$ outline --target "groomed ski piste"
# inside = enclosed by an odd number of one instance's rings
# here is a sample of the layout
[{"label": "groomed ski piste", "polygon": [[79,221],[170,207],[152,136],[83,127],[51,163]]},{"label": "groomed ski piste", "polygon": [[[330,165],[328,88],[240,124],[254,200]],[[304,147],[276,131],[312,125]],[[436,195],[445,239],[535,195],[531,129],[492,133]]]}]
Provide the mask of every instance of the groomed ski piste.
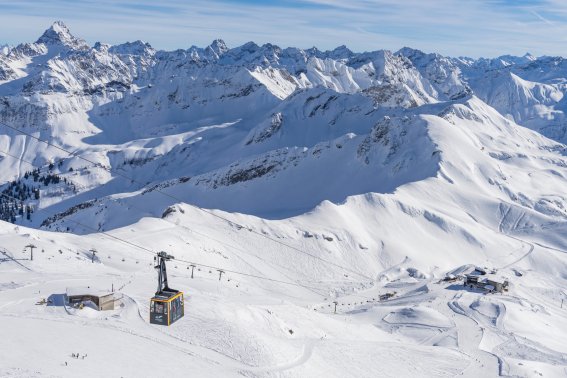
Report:
[{"label": "groomed ski piste", "polygon": [[[230,50],[217,40],[207,48],[160,53],[140,42],[111,47],[99,44],[91,48],[73,36],[58,22],[35,43],[7,49],[0,56],[4,77],[0,83],[0,170],[3,200],[34,206],[28,220],[22,210],[13,223],[0,221],[0,377],[191,377],[561,377],[567,375],[567,167],[563,135],[556,129],[542,136],[547,121],[561,128],[564,85],[547,76],[537,85],[533,61],[547,69],[548,59],[508,58],[508,62],[456,60],[409,50],[356,54],[344,49],[326,52],[248,45]],[[158,287],[154,256],[162,250],[176,257],[167,262],[169,286],[185,293],[185,316],[169,326],[149,324],[150,300]],[[68,302],[66,293],[80,288],[114,293],[115,309],[98,312],[91,302],[79,307]],[[508,291],[491,293],[464,285],[464,276],[477,268],[508,280]],[[33,188],[50,173],[64,183],[42,183],[37,198],[24,196],[18,187]],[[503,82],[486,94],[484,67]],[[508,107],[518,97],[529,111],[525,114]],[[295,74],[292,58],[307,59]],[[515,73],[527,75],[525,81],[507,71],[525,63]],[[449,73],[442,82],[431,67]]]},{"label": "groomed ski piste", "polygon": [[[512,289],[506,294],[489,294],[464,288],[460,282],[448,283],[440,280],[442,268],[433,273],[419,272],[407,257],[380,274],[375,282],[347,277],[340,279],[340,270],[295,254],[226,225],[199,227],[199,214],[189,209],[174,221],[189,224],[193,232],[181,230],[174,224],[146,218],[133,228],[117,230],[111,234],[157,249],[165,243],[180,258],[199,258],[204,262],[235,261],[236,270],[288,282],[299,282],[307,288],[227,273],[220,280],[216,270],[197,266],[191,280],[189,266],[173,261],[169,264],[169,278],[172,286],[185,292],[185,317],[168,328],[149,324],[149,299],[155,290],[156,275],[152,256],[139,253],[105,237],[61,235],[3,225],[0,240],[6,248],[6,259],[1,264],[3,282],[0,294],[2,327],[2,376],[148,376],[155,373],[173,376],[189,374],[201,376],[389,376],[498,376],[563,376],[567,362],[563,332],[566,328],[565,308],[560,307],[565,282],[532,268],[539,261],[552,260],[562,253],[538,246],[526,257],[523,247],[497,261],[513,264],[498,271],[511,278]],[[80,310],[64,304],[66,288],[86,286],[107,289],[114,285],[119,305],[112,311],[99,311],[86,307]],[[38,246],[33,261],[21,260],[29,254],[20,251],[21,246],[31,240]],[[99,253],[93,264],[84,244],[96,245]],[[292,225],[279,225],[269,229],[279,231],[281,239],[291,229]],[[248,219],[250,227],[267,228],[260,220]],[[323,279],[308,279],[311,271],[319,271]],[[394,292],[394,297],[380,301],[380,295]],[[471,266],[464,266],[451,272],[457,274]],[[199,232],[206,233],[211,238],[205,242]],[[49,300],[46,305],[37,305],[41,298]]]},{"label": "groomed ski piste", "polygon": [[[5,256],[0,264],[2,283],[0,315],[3,325],[1,374],[9,376],[144,376],[151,372],[169,375],[195,374],[201,376],[417,376],[563,376],[567,365],[565,341],[567,309],[561,305],[566,292],[565,270],[566,258],[557,224],[546,223],[538,232],[518,226],[519,218],[527,218],[512,202],[504,205],[486,193],[494,186],[465,172],[466,142],[452,149],[459,132],[488,133],[477,124],[465,122],[456,125],[426,116],[427,132],[441,151],[438,176],[399,187],[395,193],[351,196],[342,205],[325,202],[307,214],[281,220],[267,220],[247,215],[202,210],[186,204],[174,204],[163,217],[146,217],[133,224],[100,234],[78,235],[41,231],[3,222],[0,240]],[[186,316],[168,328],[148,324],[149,300],[157,286],[153,255],[147,251],[166,250],[184,262],[170,261],[168,266],[171,286],[185,292]],[[115,288],[121,303],[116,310],[99,312],[90,308],[79,310],[65,306],[62,298],[68,287]],[[462,287],[462,282],[442,282],[448,274],[457,276],[475,266],[489,267],[511,280],[510,292],[490,294]],[[541,152],[547,141],[529,130],[521,130],[495,143],[504,144],[530,140],[521,150]],[[476,171],[490,170],[492,138],[487,137]],[[502,162],[498,174],[507,175],[507,185],[515,185],[514,162]],[[486,206],[464,208],[462,197],[475,198],[470,202]],[[29,242],[36,246],[33,262],[29,260]],[[188,262],[196,262],[193,279]],[[552,160],[553,152],[535,162]],[[219,271],[206,266],[226,269],[219,281]],[[554,182],[543,183],[552,194]],[[75,223],[88,224],[88,219],[75,218]],[[47,305],[35,305],[43,298],[49,299]],[[386,293],[395,293],[391,298],[379,300]],[[91,247],[98,251],[92,263]],[[84,358],[71,358],[73,352]]]}]

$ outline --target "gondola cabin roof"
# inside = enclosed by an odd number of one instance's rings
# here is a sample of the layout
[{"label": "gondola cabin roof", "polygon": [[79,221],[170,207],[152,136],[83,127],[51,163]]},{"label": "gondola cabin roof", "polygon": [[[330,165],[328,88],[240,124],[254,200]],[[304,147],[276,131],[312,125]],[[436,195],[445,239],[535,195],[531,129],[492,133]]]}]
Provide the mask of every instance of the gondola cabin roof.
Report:
[{"label": "gondola cabin roof", "polygon": [[178,297],[183,295],[183,292],[177,291],[175,292],[162,292],[158,293],[151,299],[152,301],[165,302],[170,302],[177,298]]}]

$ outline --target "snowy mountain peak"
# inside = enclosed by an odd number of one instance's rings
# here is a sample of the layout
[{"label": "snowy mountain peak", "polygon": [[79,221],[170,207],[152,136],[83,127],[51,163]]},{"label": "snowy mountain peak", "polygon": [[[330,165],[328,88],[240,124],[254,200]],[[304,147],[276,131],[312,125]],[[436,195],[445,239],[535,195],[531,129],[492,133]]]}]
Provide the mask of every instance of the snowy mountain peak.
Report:
[{"label": "snowy mountain peak", "polygon": [[222,39],[216,39],[207,47],[219,57],[225,53],[229,51],[229,49],[226,44]]},{"label": "snowy mountain peak", "polygon": [[253,53],[257,51],[257,50],[261,47],[251,40],[240,47],[240,51],[251,53]]},{"label": "snowy mountain peak", "polygon": [[[0,377],[75,376],[96,368],[97,376],[187,374],[210,377],[339,377],[408,376],[564,376],[567,363],[567,312],[560,302],[567,290],[567,62],[562,57],[504,56],[491,59],[453,58],[409,48],[356,53],[343,46],[327,51],[251,43],[230,49],[219,38],[208,46],[159,52],[140,40],[112,46],[98,42],[91,48],[72,35],[64,24],[56,23],[35,43],[21,44],[0,55],[0,313],[2,324]],[[169,262],[175,288],[190,293],[187,316],[168,329],[147,324],[154,275],[154,252],[166,249],[179,259]],[[116,309],[98,313],[87,300],[83,309],[65,303],[65,293],[87,284],[115,291]],[[510,282],[509,292],[482,294],[503,285],[503,281],[477,281],[473,287],[458,282],[477,266]],[[23,339],[32,339],[40,357],[29,359]],[[156,358],[180,361],[153,373]]]},{"label": "snowy mountain peak", "polygon": [[135,55],[139,56],[150,55],[150,56],[155,54],[155,50],[149,43],[138,40],[132,42],[128,42],[118,45],[112,46],[108,49],[112,53],[124,55]]},{"label": "snowy mountain peak", "polygon": [[35,42],[39,44],[41,43],[49,46],[52,45],[61,45],[73,48],[84,48],[88,47],[85,41],[72,35],[68,27],[61,21],[55,21],[49,29],[46,30],[43,35]]},{"label": "snowy mountain peak", "polygon": [[96,42],[93,47],[94,50],[102,52],[108,52],[111,46],[109,44],[98,42]]},{"label": "snowy mountain peak", "polygon": [[348,49],[346,45],[342,45],[337,47],[333,50],[328,53],[328,57],[335,59],[347,59],[351,57],[354,53],[349,49]]},{"label": "snowy mountain peak", "polygon": [[402,48],[395,53],[397,55],[401,55],[406,57],[413,61],[415,59],[420,59],[427,55],[426,53],[418,49],[416,49],[412,48],[407,46]]},{"label": "snowy mountain peak", "polygon": [[5,44],[0,44],[0,54],[4,55],[8,55],[11,49],[11,47],[9,45]]}]

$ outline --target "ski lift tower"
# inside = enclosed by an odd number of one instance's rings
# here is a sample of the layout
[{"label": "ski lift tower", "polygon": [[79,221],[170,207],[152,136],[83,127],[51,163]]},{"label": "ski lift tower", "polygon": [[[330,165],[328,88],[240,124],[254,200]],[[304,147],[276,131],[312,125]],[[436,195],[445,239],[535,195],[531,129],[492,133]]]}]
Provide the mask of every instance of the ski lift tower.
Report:
[{"label": "ski lift tower", "polygon": [[156,292],[150,303],[150,323],[169,326],[170,325],[184,316],[184,297],[183,292],[173,289],[168,286],[168,282],[166,268],[166,261],[173,259],[175,258],[163,251],[158,253],[155,258],[156,264],[155,269],[158,269],[158,287]]}]

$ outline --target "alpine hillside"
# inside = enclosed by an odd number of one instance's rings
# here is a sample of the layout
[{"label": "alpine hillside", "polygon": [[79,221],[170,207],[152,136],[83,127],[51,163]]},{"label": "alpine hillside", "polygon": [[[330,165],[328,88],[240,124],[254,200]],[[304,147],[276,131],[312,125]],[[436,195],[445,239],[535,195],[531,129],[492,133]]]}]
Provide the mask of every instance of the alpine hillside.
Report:
[{"label": "alpine hillside", "polygon": [[[405,47],[397,51],[353,52],[343,45],[331,51],[249,43],[231,48],[218,38],[208,46],[160,52],[141,40],[112,46],[101,42],[91,46],[57,21],[34,42],[0,48],[0,252],[0,316],[11,329],[25,328],[51,348],[37,363],[25,366],[26,355],[15,350],[0,355],[0,376],[76,376],[122,350],[118,341],[105,350],[105,340],[119,333],[127,345],[140,345],[140,351],[125,350],[120,376],[145,375],[154,368],[149,361],[174,356],[182,369],[197,369],[197,376],[297,377],[316,376],[529,376],[563,376],[567,371],[567,269],[567,60],[561,57],[507,56],[485,59],[447,57]],[[186,317],[164,332],[147,325],[148,297],[156,287],[152,252],[166,250],[180,260],[169,264],[171,286],[187,291]],[[29,306],[40,296],[62,291],[75,280],[98,286],[124,281],[122,307],[111,316],[52,306]],[[440,279],[461,274],[474,266],[488,267],[510,278],[513,284],[509,294],[491,296],[438,284]],[[62,365],[70,343],[89,352],[93,359]],[[23,247],[33,243],[37,249],[34,261],[20,261]],[[0,341],[0,352],[21,337],[14,331]],[[168,366],[165,372],[177,377],[188,372]],[[378,302],[386,292],[394,298]],[[188,264],[196,265],[194,280]],[[96,246],[97,259],[88,252]]]}]

